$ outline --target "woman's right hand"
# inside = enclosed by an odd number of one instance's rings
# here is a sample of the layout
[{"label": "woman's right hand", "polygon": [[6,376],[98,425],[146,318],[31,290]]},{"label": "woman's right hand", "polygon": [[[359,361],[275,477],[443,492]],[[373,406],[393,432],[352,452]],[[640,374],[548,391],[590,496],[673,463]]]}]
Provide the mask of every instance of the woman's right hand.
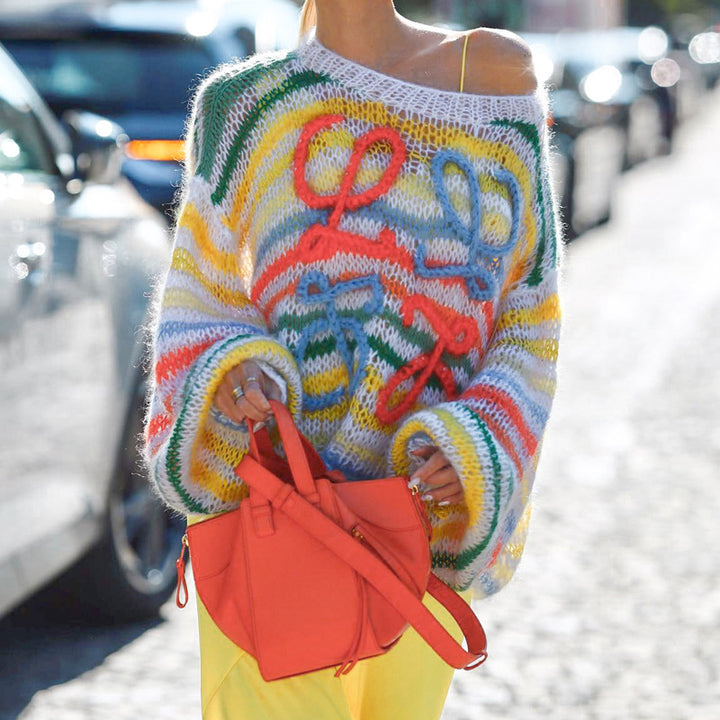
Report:
[{"label": "woman's right hand", "polygon": [[271,416],[272,412],[268,399],[282,400],[282,393],[276,383],[264,374],[256,362],[248,360],[230,369],[225,375],[217,389],[214,400],[216,407],[227,417],[239,424],[248,418],[258,422],[265,422]]}]

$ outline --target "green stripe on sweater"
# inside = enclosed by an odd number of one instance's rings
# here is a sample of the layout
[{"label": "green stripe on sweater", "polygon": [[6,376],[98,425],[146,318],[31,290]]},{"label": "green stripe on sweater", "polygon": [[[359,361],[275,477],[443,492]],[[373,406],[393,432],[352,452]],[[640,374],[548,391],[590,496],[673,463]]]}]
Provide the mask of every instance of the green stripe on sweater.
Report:
[{"label": "green stripe on sweater", "polygon": [[[217,205],[222,202],[230,188],[230,180],[236,168],[248,137],[264,114],[276,104],[295,91],[316,85],[331,82],[330,78],[324,75],[308,71],[291,76],[257,100],[237,131],[234,135],[233,142],[222,170],[216,187],[211,196],[212,202]],[[205,178],[209,181],[210,173],[208,168]],[[230,96],[229,100],[230,104],[234,98]],[[248,87],[244,81],[241,86]]]},{"label": "green stripe on sweater", "polygon": [[205,371],[209,365],[213,362],[217,355],[225,350],[227,346],[240,340],[252,337],[251,335],[237,335],[224,341],[215,347],[205,358],[201,366],[195,365],[185,380],[183,396],[183,405],[177,419],[172,433],[168,443],[168,448],[165,466],[170,482],[182,499],[187,508],[190,512],[207,513],[208,509],[190,496],[182,485],[182,472],[179,447],[183,437],[183,426],[191,394],[187,389],[196,386],[196,376]]},{"label": "green stripe on sweater", "polygon": [[[539,134],[536,126],[526,122],[503,120],[496,120],[490,124],[498,126],[509,127],[515,130],[529,142],[535,155],[536,191],[541,209],[541,228],[535,263],[526,281],[528,286],[536,286],[540,284],[543,278],[542,267],[549,233],[548,228],[548,220],[546,216],[546,209],[541,157],[541,144]],[[555,245],[556,240],[553,228],[550,239],[552,240],[554,253],[557,257]]]},{"label": "green stripe on sweater", "polygon": [[195,139],[199,161],[196,172],[210,183],[212,168],[221,140],[230,107],[242,92],[269,72],[280,68],[287,63],[291,55],[280,58],[262,59],[243,72],[238,73],[236,68],[231,65],[212,78],[210,83],[204,87],[196,112],[202,116],[202,139],[196,134],[200,123],[195,123],[196,132]]},{"label": "green stripe on sweater", "polygon": [[[400,337],[419,348],[424,353],[431,352],[437,340],[436,335],[411,327],[406,327],[401,318],[394,314],[386,311],[381,318],[397,331]],[[326,317],[325,311],[315,310],[303,316],[292,314],[284,314],[278,318],[277,330],[291,329],[300,333],[313,322]],[[400,369],[407,361],[400,357],[389,344],[384,342],[376,334],[368,334],[369,345],[377,352],[381,359],[396,370]],[[324,353],[329,354],[338,349],[334,335],[317,341],[313,340],[308,343],[304,359],[314,359]],[[450,367],[462,369],[468,377],[473,375],[472,362],[465,356],[457,356],[445,353],[442,360]],[[364,324],[373,318],[365,312],[355,310],[338,311],[339,318],[353,318]],[[433,377],[430,381],[430,387],[441,390],[443,386]],[[290,348],[294,351],[296,344]]]},{"label": "green stripe on sweater", "polygon": [[[474,561],[487,547],[498,525],[500,510],[501,478],[501,467],[495,443],[490,433],[482,420],[474,411],[462,404],[457,404],[458,409],[468,414],[473,422],[478,428],[489,451],[492,468],[492,482],[494,491],[493,500],[493,515],[489,530],[481,542],[467,549],[456,556],[445,553],[433,553],[433,565],[437,567],[446,567],[460,571],[471,565]],[[473,433],[468,433],[471,437]]]},{"label": "green stripe on sweater", "polygon": [[[490,454],[492,467],[493,501],[493,514],[490,527],[485,537],[479,544],[467,549],[458,555],[455,566],[457,570],[462,570],[471,565],[474,561],[487,547],[498,526],[500,513],[501,489],[501,467],[495,442],[481,418],[468,408],[464,408],[473,418],[479,428]],[[512,495],[512,484],[507,493]]]}]

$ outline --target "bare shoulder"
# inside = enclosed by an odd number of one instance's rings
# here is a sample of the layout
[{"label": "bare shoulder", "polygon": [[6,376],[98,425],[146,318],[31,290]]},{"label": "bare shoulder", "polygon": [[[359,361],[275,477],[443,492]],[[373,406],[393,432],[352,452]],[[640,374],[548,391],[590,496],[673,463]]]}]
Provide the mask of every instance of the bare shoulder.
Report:
[{"label": "bare shoulder", "polygon": [[534,68],[532,53],[527,43],[516,34],[508,31],[485,28],[479,28],[470,32],[468,46],[466,72],[466,91],[470,93],[512,95],[530,94],[536,90],[538,83]]}]

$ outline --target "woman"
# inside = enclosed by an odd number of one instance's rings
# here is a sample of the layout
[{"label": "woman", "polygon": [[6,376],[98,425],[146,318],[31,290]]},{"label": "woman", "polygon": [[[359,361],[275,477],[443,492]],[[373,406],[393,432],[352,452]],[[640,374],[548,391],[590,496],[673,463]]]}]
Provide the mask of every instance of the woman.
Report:
[{"label": "woman", "polygon": [[[433,527],[433,572],[452,587],[482,596],[497,592],[510,578],[522,552],[529,511],[528,499],[554,389],[559,317],[557,290],[558,235],[547,173],[546,111],[526,45],[509,33],[481,29],[459,34],[409,22],[398,15],[388,0],[310,0],[303,10],[305,29],[316,31],[293,52],[260,56],[217,70],[198,90],[188,131],[184,199],[178,221],[172,264],[162,292],[154,343],[154,386],[147,426],[148,458],[154,480],[167,503],[195,519],[237,507],[247,491],[232,472],[248,447],[246,420],[269,421],[269,397],[283,400],[328,464],[353,480],[406,473],[420,487]],[[253,659],[224,638],[199,603],[204,718],[438,719],[453,674],[410,629],[388,654],[362,662],[339,680],[328,670],[264,684]]]}]

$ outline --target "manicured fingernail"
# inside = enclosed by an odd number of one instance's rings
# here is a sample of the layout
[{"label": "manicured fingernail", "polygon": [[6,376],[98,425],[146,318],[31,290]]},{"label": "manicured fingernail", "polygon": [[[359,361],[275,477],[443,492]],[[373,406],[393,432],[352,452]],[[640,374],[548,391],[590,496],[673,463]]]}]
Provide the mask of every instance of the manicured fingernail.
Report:
[{"label": "manicured fingernail", "polygon": [[433,501],[433,498],[431,494],[427,493],[421,496],[421,500],[426,502],[430,502]]},{"label": "manicured fingernail", "polygon": [[412,477],[408,484],[408,487],[412,489],[413,488],[417,487],[420,483],[421,482],[420,478],[416,477]]}]

